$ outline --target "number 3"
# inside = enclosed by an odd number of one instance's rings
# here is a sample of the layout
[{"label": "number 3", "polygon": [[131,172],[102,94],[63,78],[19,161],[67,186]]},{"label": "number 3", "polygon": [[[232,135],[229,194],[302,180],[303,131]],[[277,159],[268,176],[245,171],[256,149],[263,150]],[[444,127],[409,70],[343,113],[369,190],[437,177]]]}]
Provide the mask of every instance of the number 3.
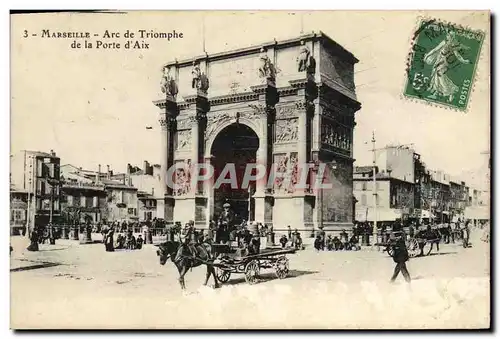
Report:
[{"label": "number 3", "polygon": [[28,31],[26,30],[24,30],[24,36],[22,37],[27,38],[28,36]]}]

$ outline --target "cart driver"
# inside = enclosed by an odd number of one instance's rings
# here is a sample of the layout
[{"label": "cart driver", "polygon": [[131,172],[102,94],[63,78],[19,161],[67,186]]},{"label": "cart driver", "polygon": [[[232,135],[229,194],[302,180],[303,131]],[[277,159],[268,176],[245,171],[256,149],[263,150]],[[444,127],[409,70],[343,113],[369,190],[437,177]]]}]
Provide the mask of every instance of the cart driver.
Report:
[{"label": "cart driver", "polygon": [[194,221],[190,220],[185,226],[184,229],[180,232],[180,236],[181,244],[179,248],[175,259],[176,261],[180,260],[183,254],[186,253],[188,257],[191,257],[192,259],[196,259],[197,250],[195,245],[196,243],[195,234]]}]

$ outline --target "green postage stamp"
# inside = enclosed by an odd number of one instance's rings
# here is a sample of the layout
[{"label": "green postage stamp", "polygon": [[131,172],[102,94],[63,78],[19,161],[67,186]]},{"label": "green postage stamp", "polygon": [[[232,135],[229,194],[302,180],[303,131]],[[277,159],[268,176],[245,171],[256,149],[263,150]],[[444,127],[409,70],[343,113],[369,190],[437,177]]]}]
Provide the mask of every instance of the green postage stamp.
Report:
[{"label": "green postage stamp", "polygon": [[484,36],[484,32],[471,30],[460,26],[431,19],[425,19],[420,22],[412,40],[413,44],[408,60],[406,84],[404,90],[404,96],[455,109],[462,111],[466,111],[472,90],[473,82]]}]

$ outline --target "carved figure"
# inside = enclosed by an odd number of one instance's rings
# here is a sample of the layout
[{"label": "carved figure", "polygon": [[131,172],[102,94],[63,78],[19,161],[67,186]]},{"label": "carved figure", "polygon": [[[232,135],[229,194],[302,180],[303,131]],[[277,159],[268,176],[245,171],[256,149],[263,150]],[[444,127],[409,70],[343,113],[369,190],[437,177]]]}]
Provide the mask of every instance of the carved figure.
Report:
[{"label": "carved figure", "polygon": [[209,80],[207,76],[203,73],[202,72],[198,63],[194,62],[193,61],[192,78],[192,88],[194,88],[203,92],[207,91],[209,87]]},{"label": "carved figure", "polygon": [[288,156],[283,154],[283,155],[276,156],[275,160],[278,160],[274,162],[277,163],[276,170],[276,177],[274,181],[274,190],[276,191],[280,191],[284,189],[283,185],[285,181],[284,175],[280,175],[287,172],[288,164]]},{"label": "carved figure", "polygon": [[276,142],[286,142],[290,141],[297,140],[298,134],[298,129],[297,120],[295,119],[291,119],[289,120],[278,120],[276,126]]},{"label": "carved figure", "polygon": [[266,78],[267,80],[274,81],[276,77],[276,70],[269,57],[265,49],[261,47],[259,58],[260,59],[259,76],[261,78]]},{"label": "carved figure", "polygon": [[189,148],[191,145],[191,130],[184,130],[182,131],[178,131],[177,138],[177,149],[182,150],[180,149]]},{"label": "carved figure", "polygon": [[178,92],[178,88],[176,83],[174,79],[170,73],[170,68],[164,66],[162,70],[163,74],[160,82],[161,92],[165,94],[174,98],[175,98]]},{"label": "carved figure", "polygon": [[178,196],[187,195],[190,191],[190,185],[191,181],[190,174],[191,167],[190,164],[190,160],[186,160],[185,162],[184,160],[184,167],[177,167],[175,173],[175,179],[176,187],[175,194]]},{"label": "carved figure", "polygon": [[299,50],[299,54],[297,58],[298,68],[298,72],[300,72],[309,71],[313,69],[314,60],[310,53],[310,52],[304,41],[301,41],[301,45]]},{"label": "carved figure", "polygon": [[295,186],[297,183],[299,179],[298,162],[298,158],[297,153],[291,153],[290,156],[291,171],[290,176],[290,183],[287,191],[292,194],[295,190]]}]

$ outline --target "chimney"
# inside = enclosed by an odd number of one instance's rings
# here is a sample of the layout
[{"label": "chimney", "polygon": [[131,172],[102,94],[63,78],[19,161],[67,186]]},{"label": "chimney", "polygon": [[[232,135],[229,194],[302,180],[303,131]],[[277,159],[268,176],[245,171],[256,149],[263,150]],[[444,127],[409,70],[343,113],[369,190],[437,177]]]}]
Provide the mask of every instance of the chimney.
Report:
[{"label": "chimney", "polygon": [[56,152],[55,154],[54,150],[51,149],[50,152],[51,156],[54,157],[56,156]]},{"label": "chimney", "polygon": [[144,160],[143,166],[143,170],[144,174],[148,174],[148,168],[149,166],[148,161]]},{"label": "chimney", "polygon": [[154,197],[154,186],[152,189],[152,194]]},{"label": "chimney", "polygon": [[96,184],[99,183],[100,179],[101,166],[99,163],[98,168],[98,169],[95,180]]},{"label": "chimney", "polygon": [[128,163],[127,166],[127,174],[129,175],[131,173],[131,169],[132,167],[130,163]]},{"label": "chimney", "polygon": [[107,166],[107,176],[106,176],[109,181],[111,178],[111,174],[110,167],[109,165],[105,165]]}]

